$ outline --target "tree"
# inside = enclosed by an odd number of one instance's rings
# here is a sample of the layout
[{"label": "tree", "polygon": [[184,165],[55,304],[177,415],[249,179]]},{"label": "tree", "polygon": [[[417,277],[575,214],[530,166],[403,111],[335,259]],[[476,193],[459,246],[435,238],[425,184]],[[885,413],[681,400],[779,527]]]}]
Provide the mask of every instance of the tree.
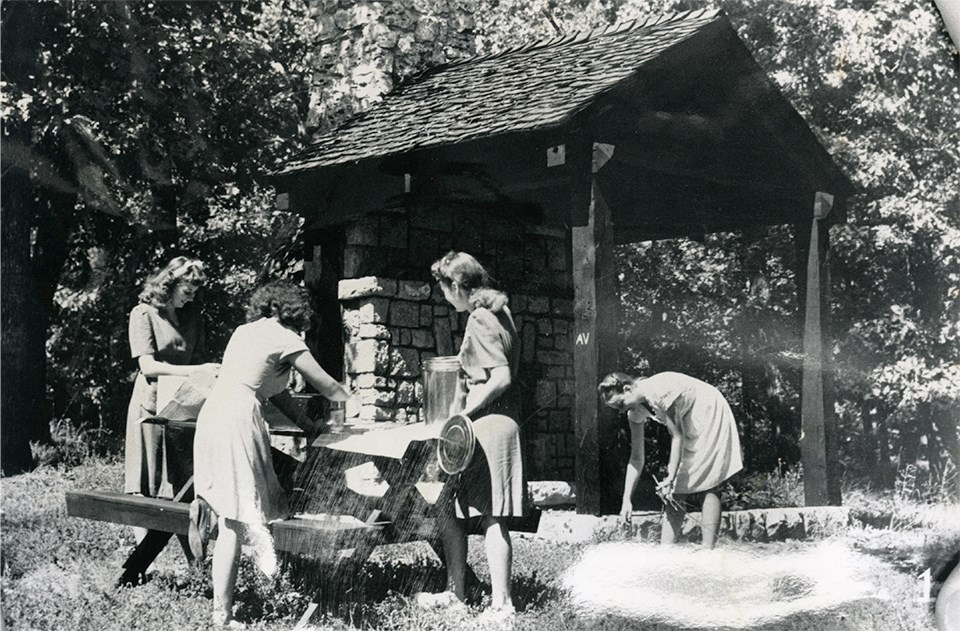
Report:
[{"label": "tree", "polygon": [[[45,346],[51,315],[60,320],[94,318],[97,324],[109,322],[70,352],[84,357],[84,344],[103,343],[121,327],[122,310],[136,294],[132,280],[180,247],[191,244],[191,227],[201,226],[210,218],[211,198],[219,208],[243,209],[248,194],[268,208],[273,205],[258,191],[257,177],[302,143],[309,92],[310,50],[316,27],[302,2],[267,0],[256,3],[80,3],[55,1],[3,4],[4,243],[3,470],[9,473],[29,467],[28,441],[47,436]],[[122,380],[123,366],[115,345],[105,344],[100,351],[111,359],[98,365],[102,381]],[[93,268],[79,263],[95,250],[101,276],[90,275]],[[101,301],[120,285],[127,300]],[[68,401],[92,395],[71,392]],[[68,261],[67,278],[60,276]]]}]

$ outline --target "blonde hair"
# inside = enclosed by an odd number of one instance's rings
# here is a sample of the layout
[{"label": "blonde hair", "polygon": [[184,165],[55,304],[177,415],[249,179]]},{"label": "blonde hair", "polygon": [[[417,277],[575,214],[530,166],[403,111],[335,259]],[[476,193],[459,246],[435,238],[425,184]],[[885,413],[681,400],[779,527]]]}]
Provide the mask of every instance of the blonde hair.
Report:
[{"label": "blonde hair", "polygon": [[185,256],[179,256],[174,258],[162,268],[156,271],[147,278],[139,297],[140,302],[152,305],[157,308],[162,308],[167,304],[177,284],[183,282],[199,287],[206,279],[203,261]]}]

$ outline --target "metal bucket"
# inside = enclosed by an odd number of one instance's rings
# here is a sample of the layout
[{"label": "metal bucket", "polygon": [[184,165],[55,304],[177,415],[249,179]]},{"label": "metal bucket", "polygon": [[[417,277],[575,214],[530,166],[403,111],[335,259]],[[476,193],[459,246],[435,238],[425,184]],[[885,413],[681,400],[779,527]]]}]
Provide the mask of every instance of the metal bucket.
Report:
[{"label": "metal bucket", "polygon": [[451,413],[451,407],[457,395],[460,364],[457,356],[441,356],[424,360],[422,367],[423,389],[423,412],[424,420],[427,424],[442,423],[448,419]]}]

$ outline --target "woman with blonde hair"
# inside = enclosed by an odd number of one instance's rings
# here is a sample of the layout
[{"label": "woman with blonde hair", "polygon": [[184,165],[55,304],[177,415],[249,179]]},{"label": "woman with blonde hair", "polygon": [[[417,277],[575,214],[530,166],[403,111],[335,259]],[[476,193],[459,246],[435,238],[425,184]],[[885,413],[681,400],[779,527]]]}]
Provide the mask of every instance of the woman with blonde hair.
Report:
[{"label": "woman with blonde hair", "polygon": [[[199,370],[216,370],[216,363],[199,364],[205,352],[205,336],[202,318],[194,300],[206,277],[202,261],[179,255],[147,278],[137,304],[130,313],[128,334],[131,356],[139,367],[127,413],[125,448],[125,492],[152,497],[173,497],[174,490],[164,476],[164,429],[162,425],[142,424],[140,420],[157,414],[157,383],[160,376],[188,376]],[[138,541],[146,530],[136,529]]]},{"label": "woman with blonde hair", "polygon": [[524,515],[524,487],[519,420],[519,394],[516,380],[520,351],[518,335],[505,294],[491,287],[491,278],[482,265],[470,254],[451,251],[432,265],[431,270],[448,302],[459,312],[469,313],[458,357],[461,365],[461,393],[451,413],[460,413],[471,419],[477,443],[476,452],[467,469],[459,475],[455,500],[455,514],[441,520],[440,527],[448,578],[448,591],[441,594],[426,594],[419,597],[421,605],[431,607],[457,605],[466,598],[465,579],[467,566],[468,520],[478,520],[483,531],[492,587],[491,605],[484,617],[495,619],[506,618],[514,613],[511,591],[512,545],[506,519]]}]

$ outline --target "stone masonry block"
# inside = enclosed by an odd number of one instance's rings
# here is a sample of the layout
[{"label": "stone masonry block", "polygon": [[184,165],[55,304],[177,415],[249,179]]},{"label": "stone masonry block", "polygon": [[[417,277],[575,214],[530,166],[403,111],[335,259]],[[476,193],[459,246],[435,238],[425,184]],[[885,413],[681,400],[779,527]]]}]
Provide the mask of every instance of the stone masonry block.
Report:
[{"label": "stone masonry block", "polygon": [[418,229],[448,232],[452,231],[452,223],[453,215],[449,210],[429,208],[415,208],[410,213],[410,225]]},{"label": "stone masonry block", "polygon": [[801,514],[801,509],[797,508],[786,508],[782,509],[768,509],[766,512],[766,519],[765,526],[767,539],[770,541],[781,541],[787,539],[799,539],[803,537],[804,531],[804,527]]},{"label": "stone masonry block", "polygon": [[443,356],[454,354],[454,349],[449,318],[439,317],[433,321],[433,328],[437,354]]},{"label": "stone masonry block", "polygon": [[381,217],[380,232],[380,246],[402,249],[408,249],[408,226],[406,217],[390,215]]},{"label": "stone masonry block", "polygon": [[539,363],[550,365],[563,365],[569,363],[568,352],[544,350],[544,351],[537,351],[537,359]]},{"label": "stone masonry block", "polygon": [[363,405],[360,410],[359,416],[359,420],[367,422],[373,421],[380,422],[384,422],[393,421],[395,414],[395,409],[379,407],[375,405]]},{"label": "stone masonry block", "polygon": [[363,300],[357,310],[360,324],[375,323],[383,323],[387,321],[390,305],[390,299],[381,297],[376,297]]},{"label": "stone masonry block", "polygon": [[419,377],[421,372],[419,352],[415,349],[409,348],[395,348],[390,351],[390,376],[413,378]]},{"label": "stone masonry block", "polygon": [[566,368],[561,365],[556,365],[552,366],[544,366],[545,369],[543,373],[543,378],[558,379],[563,379],[566,375]]},{"label": "stone masonry block", "polygon": [[391,337],[391,332],[385,325],[377,324],[361,324],[358,329],[358,336],[362,339],[374,339],[389,340]]},{"label": "stone masonry block", "polygon": [[348,339],[351,339],[359,337],[361,325],[359,309],[343,309],[342,314],[342,325]]},{"label": "stone masonry block", "polygon": [[548,265],[549,269],[556,271],[565,271],[567,268],[567,249],[564,243],[550,239],[547,243],[547,251]]},{"label": "stone masonry block", "polygon": [[430,331],[421,329],[414,329],[411,333],[411,345],[417,348],[423,349],[432,348],[434,347],[434,337]]},{"label": "stone masonry block", "polygon": [[431,327],[433,320],[433,311],[431,306],[427,305],[420,305],[420,327]]},{"label": "stone masonry block", "polygon": [[378,375],[386,374],[389,364],[388,343],[378,340],[360,340],[362,341],[347,344],[345,348],[345,371],[352,374],[359,373],[374,373]]},{"label": "stone masonry block", "polygon": [[571,316],[573,313],[573,301],[569,299],[559,298],[553,298],[552,300],[551,311],[554,316]]},{"label": "stone masonry block", "polygon": [[390,308],[390,313],[389,322],[391,326],[396,326],[414,328],[419,325],[420,311],[419,304],[402,300],[398,300],[393,302]]},{"label": "stone masonry block", "polygon": [[396,393],[396,402],[397,406],[408,406],[417,403],[416,394],[415,382],[411,381],[403,380],[398,385]]},{"label": "stone masonry block", "polygon": [[368,277],[345,279],[338,282],[338,297],[340,301],[350,300],[375,296],[380,296],[391,297],[396,295],[398,286],[395,280],[382,278],[374,276],[366,276]]},{"label": "stone masonry block", "polygon": [[557,440],[564,444],[563,449],[565,454],[566,446],[565,438],[563,435],[568,429],[570,415],[568,411],[553,411],[549,413],[550,423],[550,431],[556,433]]},{"label": "stone masonry block", "polygon": [[430,297],[431,291],[431,286],[427,283],[416,281],[400,281],[399,286],[399,297],[406,300],[421,301],[425,301]]},{"label": "stone masonry block", "polygon": [[345,278],[353,278],[383,273],[384,261],[381,249],[373,246],[345,246],[344,253],[343,274]]},{"label": "stone masonry block", "polygon": [[535,396],[535,403],[538,408],[542,408],[553,407],[557,394],[556,382],[549,380],[540,380],[536,383]]},{"label": "stone masonry block", "polygon": [[348,225],[345,230],[346,245],[352,245],[375,246],[379,245],[377,235],[377,222],[376,218],[367,218]]},{"label": "stone masonry block", "polygon": [[546,314],[550,308],[550,302],[547,297],[537,296],[531,296],[528,301],[527,308],[528,311],[535,314]]},{"label": "stone masonry block", "polygon": [[361,374],[357,374],[353,379],[353,384],[358,388],[386,388],[390,386],[387,378],[383,376],[379,376],[372,373],[365,373]]},{"label": "stone masonry block", "polygon": [[364,406],[369,405],[375,405],[381,407],[395,407],[397,402],[397,394],[395,391],[383,390],[372,388],[357,389],[357,395]]},{"label": "stone masonry block", "polygon": [[535,327],[532,323],[528,323],[523,326],[521,336],[521,360],[525,363],[532,363],[536,358],[536,332]]}]

